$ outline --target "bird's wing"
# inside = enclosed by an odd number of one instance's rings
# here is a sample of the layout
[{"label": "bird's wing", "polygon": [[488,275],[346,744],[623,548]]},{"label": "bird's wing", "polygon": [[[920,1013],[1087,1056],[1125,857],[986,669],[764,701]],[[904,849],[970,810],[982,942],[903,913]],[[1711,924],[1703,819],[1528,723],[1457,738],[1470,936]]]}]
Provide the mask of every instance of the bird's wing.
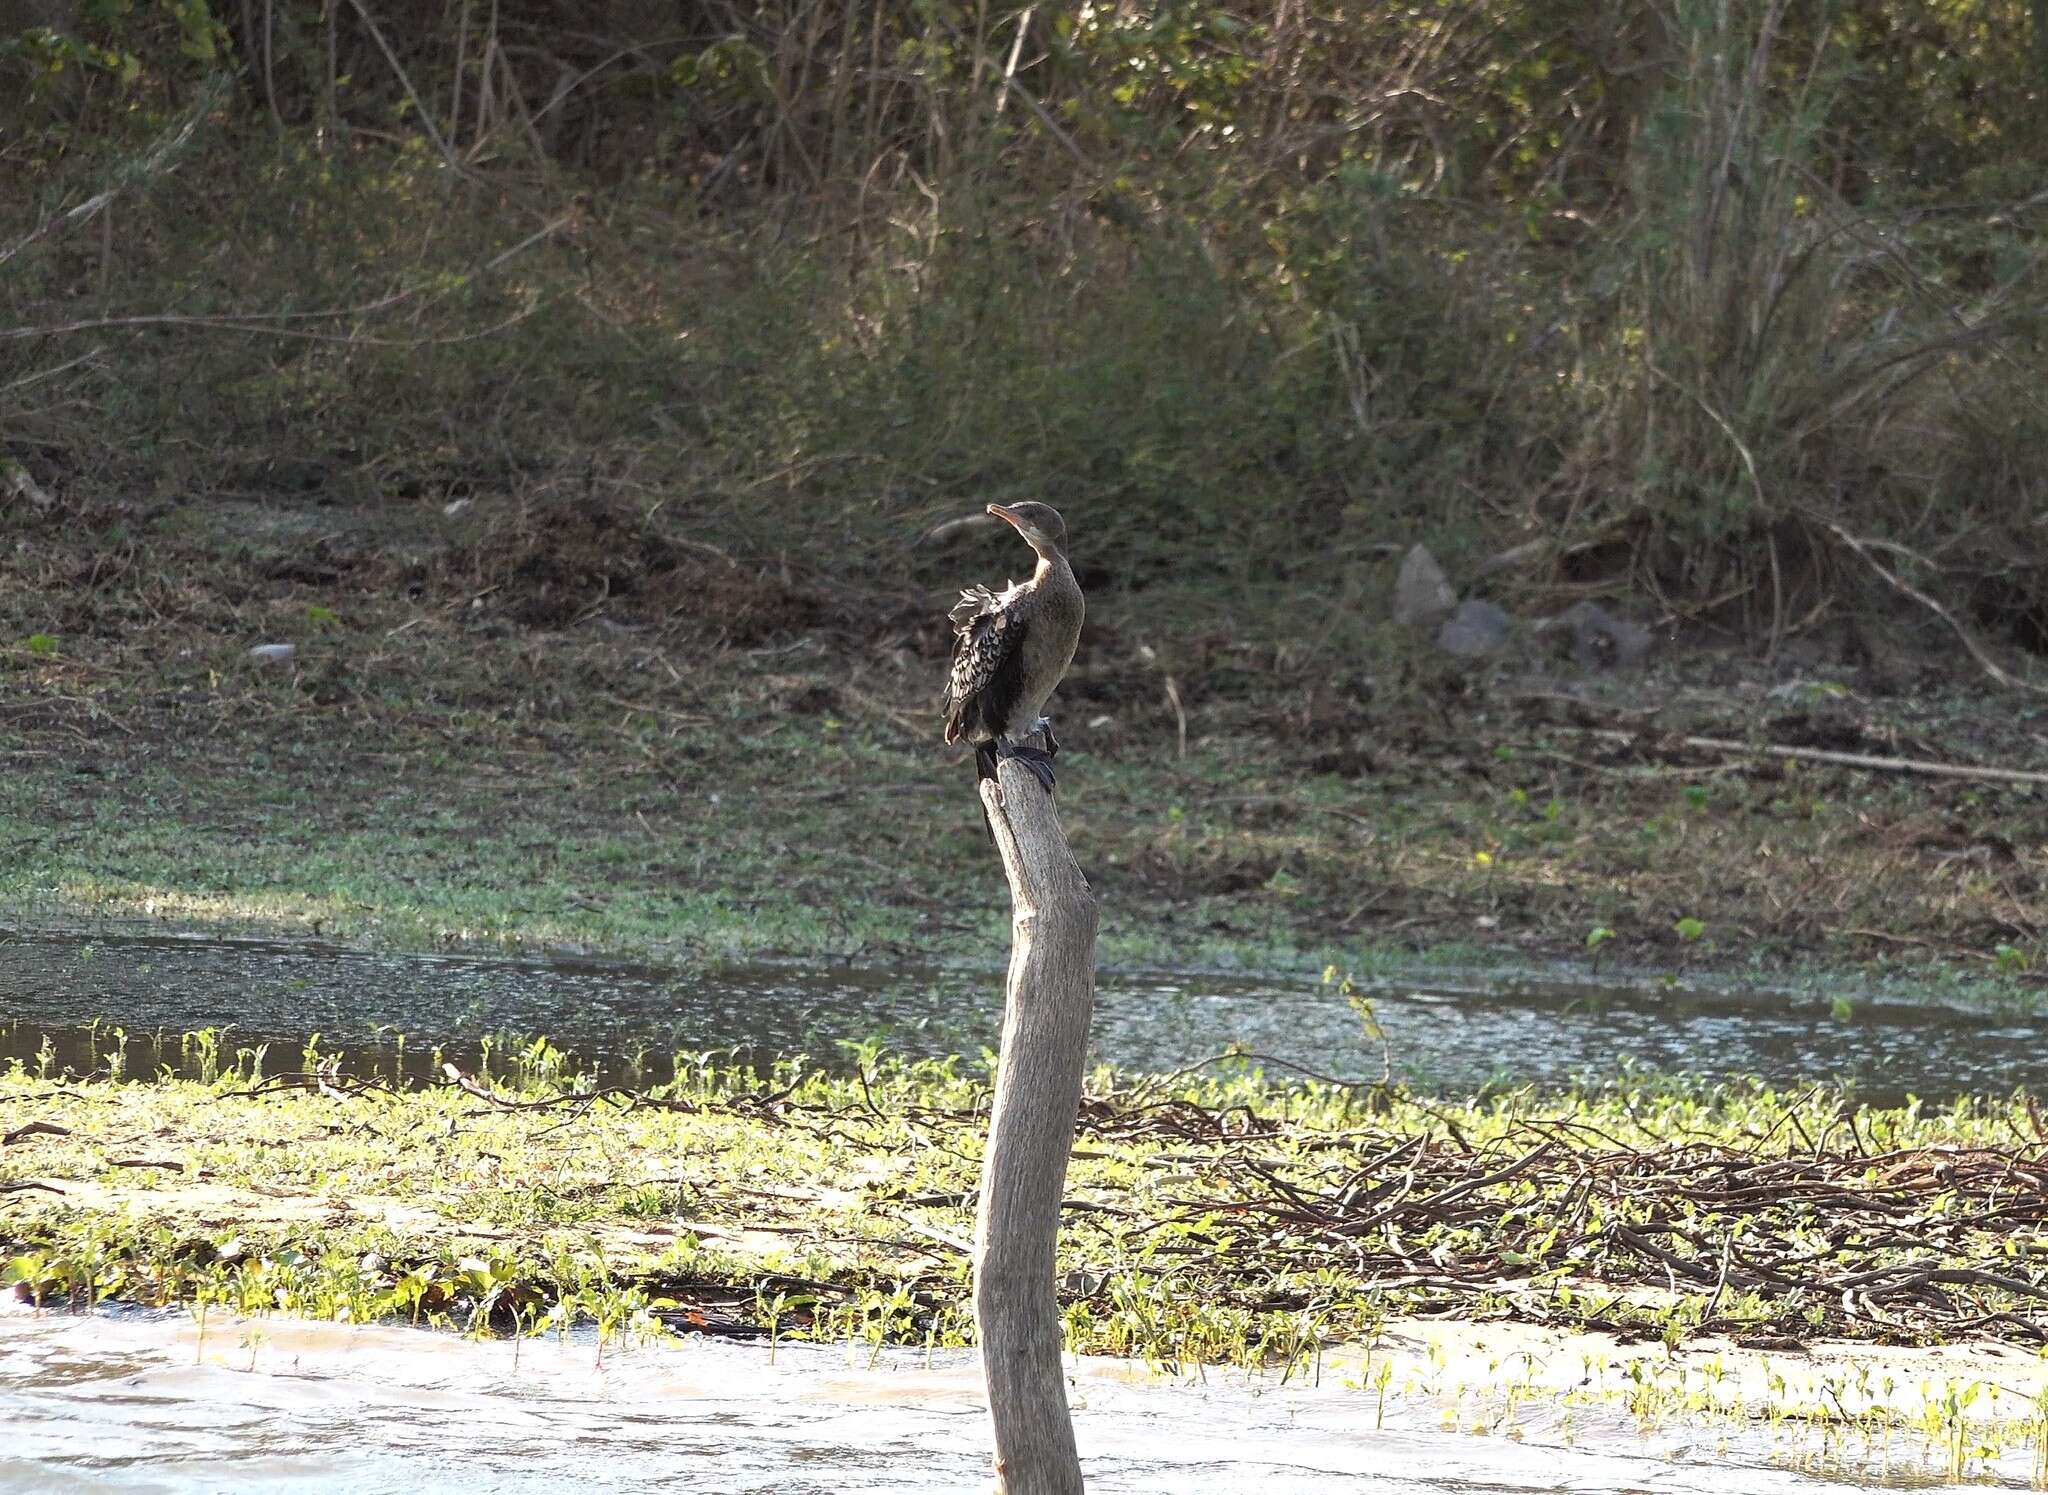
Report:
[{"label": "bird's wing", "polygon": [[1027,621],[1024,610],[987,588],[980,585],[966,590],[949,614],[957,636],[945,694],[945,740],[950,743],[966,740],[985,740],[999,735],[1019,688],[1020,650]]}]

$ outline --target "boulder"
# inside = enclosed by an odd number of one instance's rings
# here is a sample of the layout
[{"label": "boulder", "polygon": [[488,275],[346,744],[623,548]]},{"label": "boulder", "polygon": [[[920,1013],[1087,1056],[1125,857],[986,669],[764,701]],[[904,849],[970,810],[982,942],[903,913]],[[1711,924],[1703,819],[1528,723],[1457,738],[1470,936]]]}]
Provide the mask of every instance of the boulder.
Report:
[{"label": "boulder", "polygon": [[1511,616],[1494,603],[1479,599],[1467,599],[1443,622],[1436,636],[1437,647],[1458,658],[1474,659],[1493,653],[1505,645],[1512,626]]},{"label": "boulder", "polygon": [[1457,595],[1437,561],[1423,545],[1417,544],[1408,551],[1399,570],[1394,592],[1392,612],[1394,621],[1401,626],[1421,630],[1436,628],[1453,613],[1458,604]]}]

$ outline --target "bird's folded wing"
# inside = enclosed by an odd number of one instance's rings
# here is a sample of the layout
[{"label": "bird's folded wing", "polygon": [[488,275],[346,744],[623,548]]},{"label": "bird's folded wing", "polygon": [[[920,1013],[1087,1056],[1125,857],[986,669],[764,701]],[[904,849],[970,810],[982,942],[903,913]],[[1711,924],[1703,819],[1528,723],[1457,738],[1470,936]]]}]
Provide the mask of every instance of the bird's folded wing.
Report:
[{"label": "bird's folded wing", "polygon": [[978,619],[1001,610],[1001,598],[987,586],[975,585],[962,591],[960,599],[948,613],[956,632],[964,638],[969,634]]},{"label": "bird's folded wing", "polygon": [[949,742],[999,733],[1017,690],[1015,660],[1024,629],[1023,609],[1004,606],[1003,600],[984,586],[968,589],[950,614],[958,636],[946,689],[946,738]]}]

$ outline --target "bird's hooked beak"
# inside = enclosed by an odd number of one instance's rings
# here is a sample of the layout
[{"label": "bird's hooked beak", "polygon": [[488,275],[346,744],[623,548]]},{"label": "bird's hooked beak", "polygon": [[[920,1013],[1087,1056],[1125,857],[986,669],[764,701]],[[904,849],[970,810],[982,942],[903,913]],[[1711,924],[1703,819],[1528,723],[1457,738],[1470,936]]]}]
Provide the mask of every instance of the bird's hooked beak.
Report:
[{"label": "bird's hooked beak", "polygon": [[1059,547],[1027,517],[1010,507],[1002,504],[989,504],[986,509],[987,514],[1013,527],[1042,559],[1058,553]]}]

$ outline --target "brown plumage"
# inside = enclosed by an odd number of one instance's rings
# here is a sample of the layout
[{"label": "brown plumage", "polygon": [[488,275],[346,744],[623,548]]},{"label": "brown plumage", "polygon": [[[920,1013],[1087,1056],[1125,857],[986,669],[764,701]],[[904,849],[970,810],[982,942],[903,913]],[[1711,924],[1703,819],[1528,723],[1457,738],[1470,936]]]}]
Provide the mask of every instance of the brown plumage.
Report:
[{"label": "brown plumage", "polygon": [[1021,740],[1038,728],[1044,704],[1072,662],[1086,606],[1066,557],[1066,527],[1060,515],[1046,504],[1028,502],[1013,506],[989,505],[988,512],[1015,527],[1035,551],[1038,563],[1028,581],[1011,584],[1000,594],[980,585],[964,591],[950,614],[957,637],[945,698],[945,741],[975,745],[979,776],[994,777],[997,754],[1011,753],[1024,758],[1050,789],[1050,751],[1056,751],[1047,727],[1048,753],[1020,748]]}]

